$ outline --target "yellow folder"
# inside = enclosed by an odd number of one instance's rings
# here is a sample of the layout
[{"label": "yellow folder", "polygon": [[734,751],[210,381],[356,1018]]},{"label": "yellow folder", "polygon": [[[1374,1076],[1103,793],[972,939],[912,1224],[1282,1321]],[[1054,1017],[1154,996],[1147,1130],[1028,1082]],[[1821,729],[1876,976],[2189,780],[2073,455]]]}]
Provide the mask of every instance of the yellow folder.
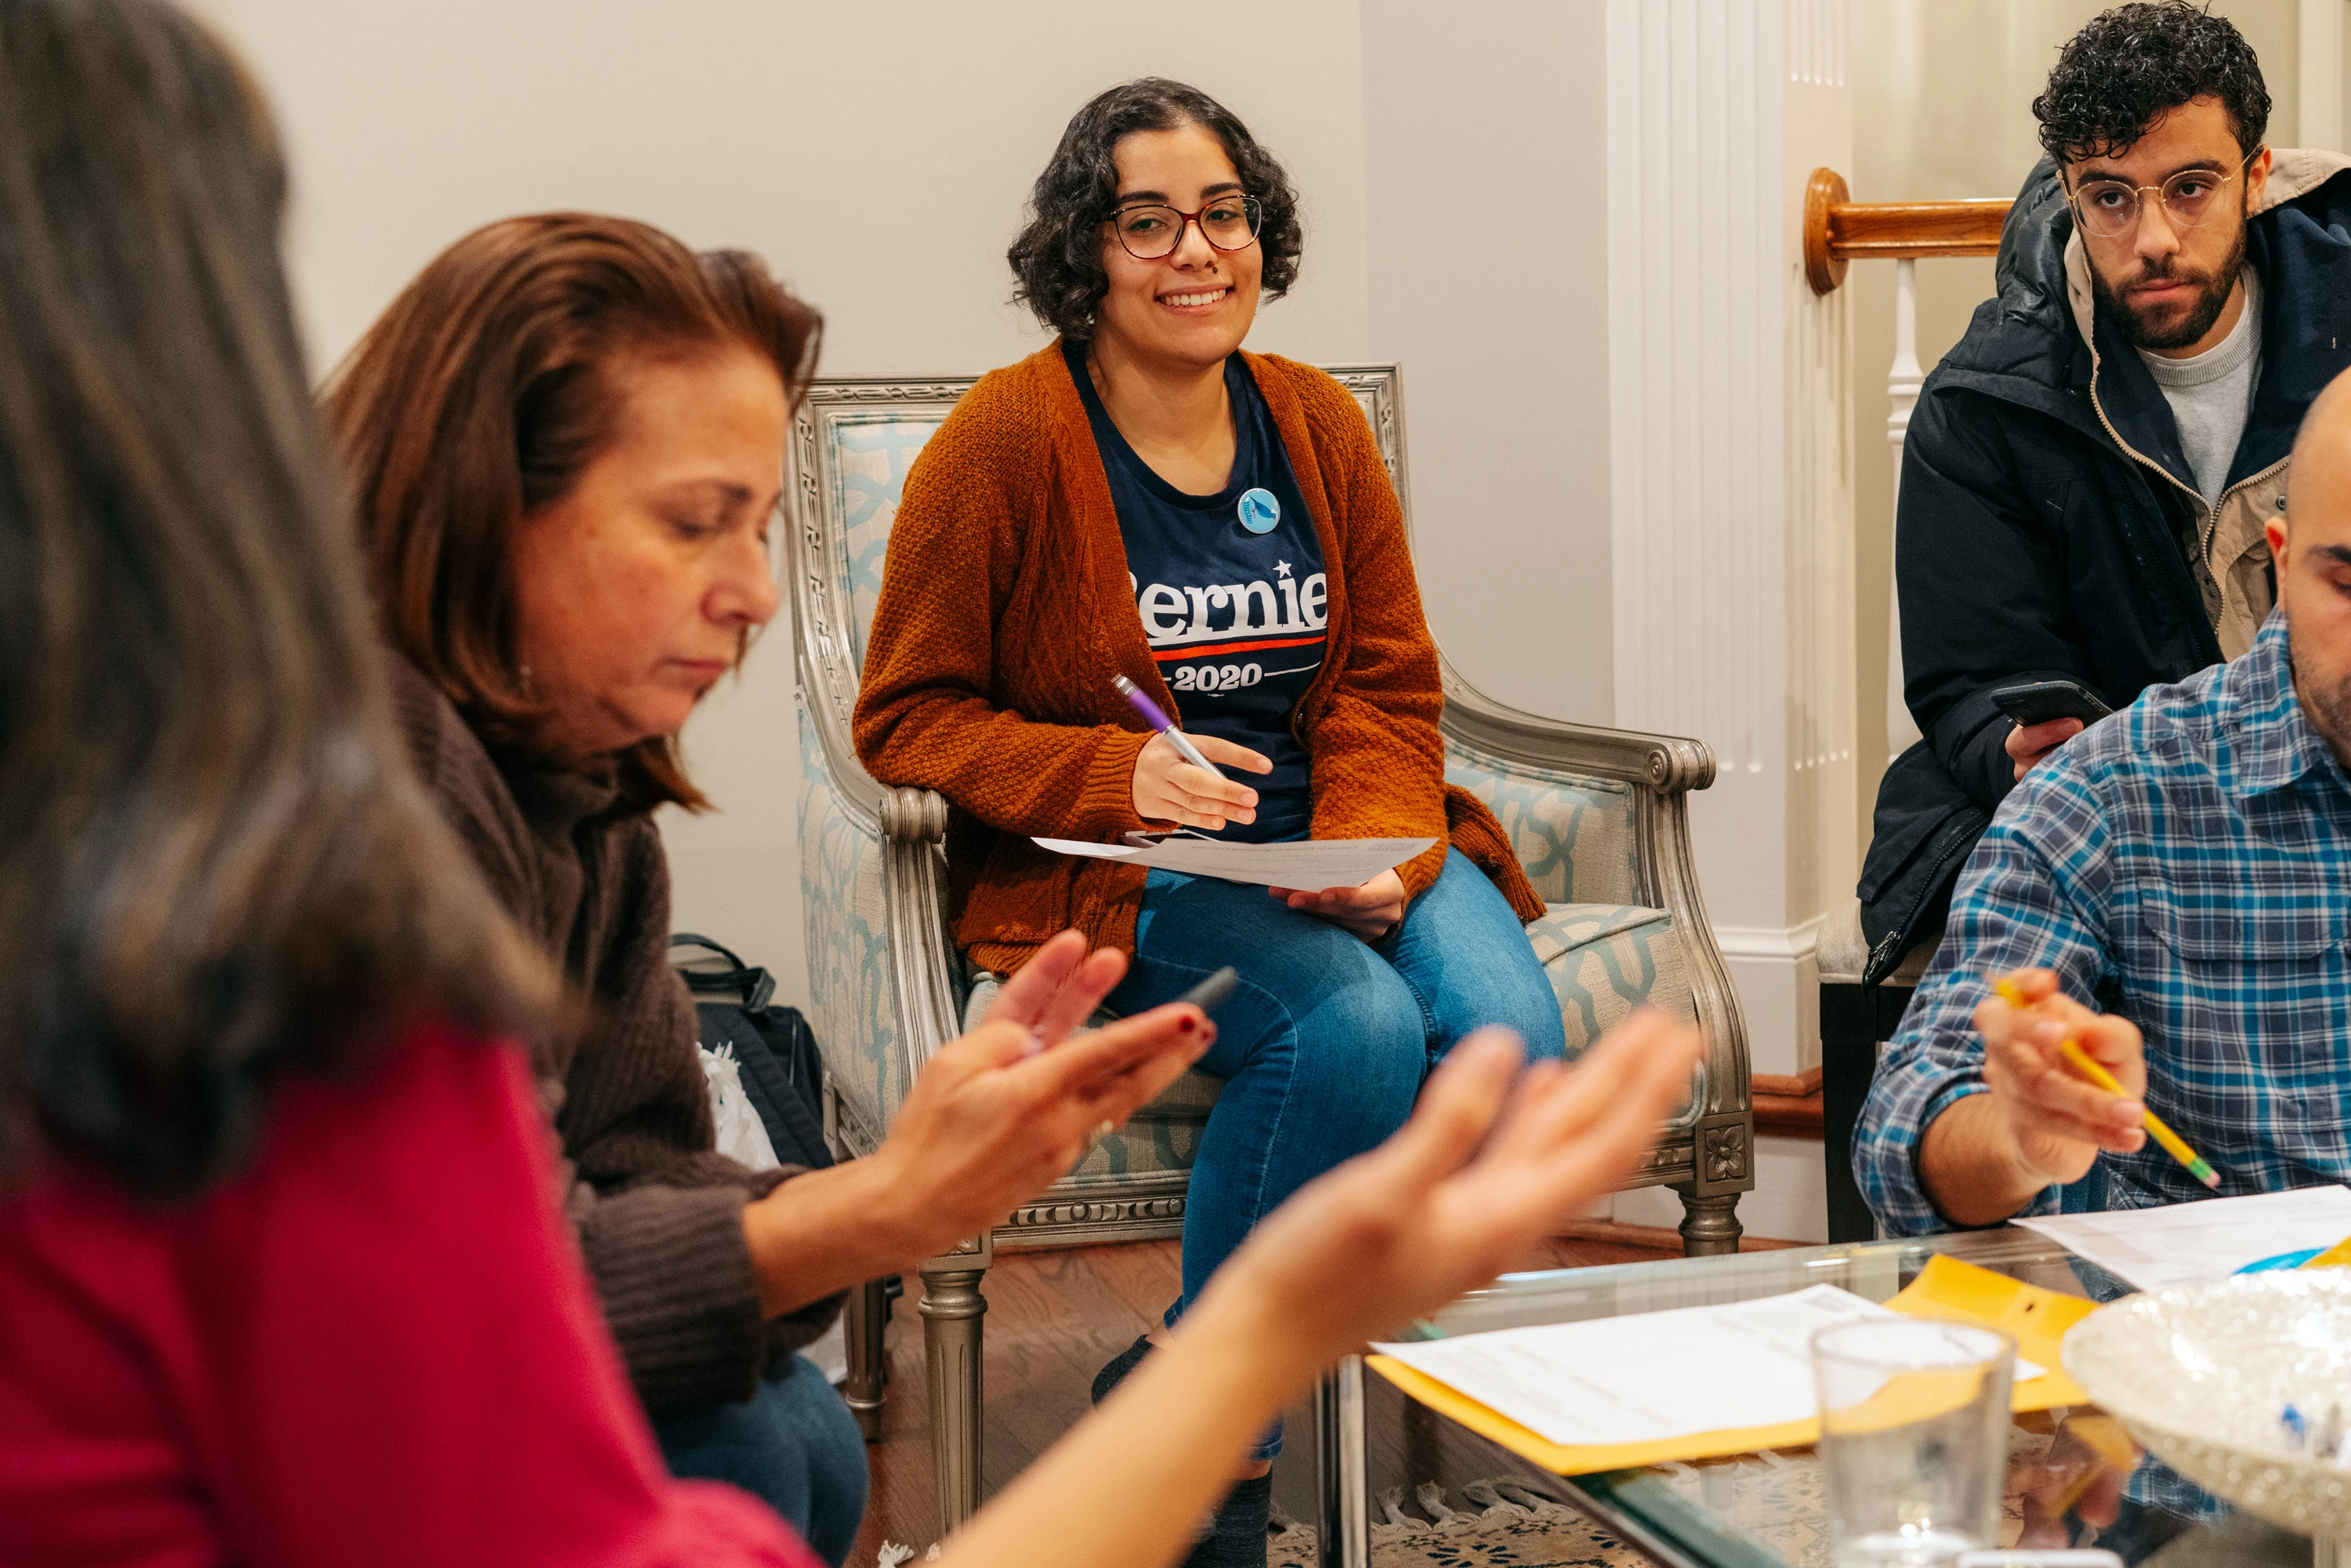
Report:
[{"label": "yellow folder", "polygon": [[[1886,1304],[1893,1310],[1917,1317],[1977,1322],[2004,1330],[2016,1340],[2020,1355],[2050,1370],[2012,1388],[2011,1409],[2021,1413],[2088,1403],[2087,1394],[2060,1370],[2059,1343],[2071,1327],[2100,1303],[2030,1285],[1947,1256],[1936,1255],[1915,1280]],[[1552,1443],[1530,1429],[1395,1359],[1374,1354],[1366,1363],[1406,1395],[1543,1468],[1562,1475],[1575,1475],[1809,1445],[1819,1438],[1819,1424],[1813,1417],[1761,1427],[1729,1429],[1623,1445],[1572,1446]]]}]

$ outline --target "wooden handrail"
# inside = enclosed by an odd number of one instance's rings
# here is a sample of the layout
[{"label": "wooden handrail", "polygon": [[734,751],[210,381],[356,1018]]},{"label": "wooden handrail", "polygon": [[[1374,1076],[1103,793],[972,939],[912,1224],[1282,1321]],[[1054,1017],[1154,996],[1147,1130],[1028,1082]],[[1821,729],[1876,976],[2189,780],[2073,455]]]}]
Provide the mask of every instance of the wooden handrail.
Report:
[{"label": "wooden handrail", "polygon": [[1859,204],[1849,201],[1846,181],[1834,171],[1821,167],[1813,172],[1807,184],[1804,225],[1804,255],[1808,280],[1815,294],[1826,295],[1843,284],[1850,259],[1991,256],[1997,253],[2001,229],[2011,202],[2000,198],[1931,202]]}]

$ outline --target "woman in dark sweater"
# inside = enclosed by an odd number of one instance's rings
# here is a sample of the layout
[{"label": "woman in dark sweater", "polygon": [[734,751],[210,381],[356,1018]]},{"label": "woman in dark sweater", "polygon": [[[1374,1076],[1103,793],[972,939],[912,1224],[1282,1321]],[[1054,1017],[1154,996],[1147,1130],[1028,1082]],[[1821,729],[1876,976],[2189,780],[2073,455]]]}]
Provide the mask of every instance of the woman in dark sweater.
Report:
[{"label": "woman in dark sweater", "polygon": [[[570,1213],[616,1339],[675,1472],[729,1479],[758,1491],[836,1563],[852,1545],[866,1488],[862,1443],[844,1407],[798,1349],[824,1328],[848,1285],[902,1270],[995,1223],[1075,1163],[1093,1128],[1121,1120],[1196,1058],[1207,1035],[1196,1009],[1169,1006],[1032,1058],[998,1034],[952,1044],[919,1077],[878,1154],[824,1172],[750,1171],[717,1155],[689,995],[668,966],[669,883],[653,809],[703,804],[678,759],[675,734],[778,606],[766,547],[791,407],[813,361],[819,319],[743,252],[695,254],[643,224],[572,214],[505,220],[457,241],[405,289],[335,376],[326,405],[348,464],[383,621],[395,648],[397,703],[421,771],[500,897],[585,1002],[583,1028],[541,1061],[566,1155],[579,1176]],[[996,1015],[1060,1036],[1120,980],[1125,963],[1068,936]]]}]

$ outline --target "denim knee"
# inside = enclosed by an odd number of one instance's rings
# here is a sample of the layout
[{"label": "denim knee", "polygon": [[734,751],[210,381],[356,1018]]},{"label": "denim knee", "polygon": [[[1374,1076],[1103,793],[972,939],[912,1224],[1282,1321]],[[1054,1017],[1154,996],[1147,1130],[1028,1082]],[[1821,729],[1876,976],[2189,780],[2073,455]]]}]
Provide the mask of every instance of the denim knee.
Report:
[{"label": "denim knee", "polygon": [[1519,1033],[1531,1060],[1563,1056],[1565,1035],[1559,1000],[1516,913],[1482,873],[1458,850],[1452,852],[1437,882],[1408,911],[1405,923],[1386,946],[1385,956],[1432,1015],[1432,1053],[1439,1055],[1479,1027],[1499,1024]]},{"label": "denim knee", "polygon": [[862,1432],[850,1410],[820,1368],[804,1356],[794,1355],[790,1376],[768,1384],[788,1411],[807,1460],[810,1522],[802,1534],[811,1549],[835,1568],[844,1562],[855,1541],[870,1491],[870,1466]]},{"label": "denim knee", "polygon": [[837,1568],[853,1545],[871,1481],[862,1437],[853,1417],[815,1364],[797,1354],[768,1377],[751,1400],[665,1416],[653,1422],[656,1438],[674,1476],[726,1482],[758,1496],[785,1520],[820,1556]]},{"label": "denim knee", "polygon": [[1327,1104],[1329,1097],[1390,1100],[1397,1124],[1408,1113],[1425,1071],[1436,1021],[1416,994],[1387,965],[1367,951],[1361,971],[1292,1015],[1293,1099],[1309,1094]]},{"label": "denim knee", "polygon": [[1521,1040],[1530,1061],[1563,1058],[1567,1048],[1562,1003],[1540,965],[1530,962],[1531,974],[1509,972],[1496,977],[1499,982],[1488,993],[1487,1021],[1511,1029]]}]

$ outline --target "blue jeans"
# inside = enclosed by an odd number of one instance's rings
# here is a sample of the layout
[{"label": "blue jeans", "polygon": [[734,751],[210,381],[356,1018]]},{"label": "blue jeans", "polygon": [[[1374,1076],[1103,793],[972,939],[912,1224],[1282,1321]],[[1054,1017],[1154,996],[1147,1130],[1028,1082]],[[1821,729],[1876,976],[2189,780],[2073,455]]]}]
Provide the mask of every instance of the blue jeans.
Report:
[{"label": "blue jeans", "polygon": [[719,1405],[657,1418],[652,1425],[673,1476],[728,1482],[759,1498],[776,1511],[824,1561],[839,1568],[854,1542],[867,1498],[870,1473],[862,1438],[854,1418],[817,1365],[797,1354],[779,1371],[770,1375],[749,1401]]},{"label": "blue jeans", "polygon": [[[1374,946],[1319,917],[1289,908],[1264,889],[1153,869],[1146,883],[1131,970],[1107,1005],[1127,1014],[1171,1000],[1227,963],[1240,970],[1240,983],[1215,1012],[1218,1036],[1198,1070],[1228,1080],[1201,1137],[1191,1173],[1182,1249],[1182,1296],[1165,1315],[1171,1326],[1258,1222],[1303,1184],[1383,1141],[1406,1122],[1426,1071],[1456,1042],[1484,1024],[1504,1024],[1519,1032],[1531,1059],[1565,1055],[1561,1007],[1512,908],[1483,873],[1456,850],[1437,882],[1409,905],[1401,926]],[[1259,1455],[1279,1450],[1278,1430]]]}]

